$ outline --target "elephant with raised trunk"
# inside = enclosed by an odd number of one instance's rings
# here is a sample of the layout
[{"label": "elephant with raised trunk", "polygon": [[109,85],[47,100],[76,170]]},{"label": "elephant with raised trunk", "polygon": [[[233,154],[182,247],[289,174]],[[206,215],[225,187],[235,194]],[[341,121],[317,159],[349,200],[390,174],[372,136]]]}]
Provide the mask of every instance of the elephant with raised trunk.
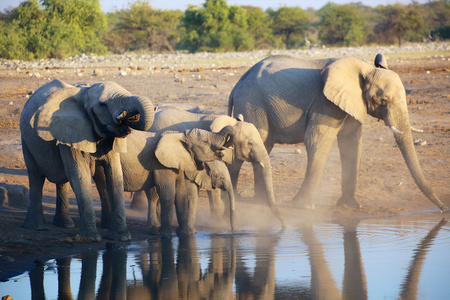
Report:
[{"label": "elephant with raised trunk", "polygon": [[[112,208],[112,218],[108,237],[117,240],[127,240],[132,239],[127,229],[125,217],[123,177],[119,154],[127,150],[125,137],[130,133],[131,128],[144,131],[149,129],[153,122],[154,114],[153,104],[149,98],[135,96],[114,82],[99,83],[85,87],[75,87],[59,80],[54,80],[39,88],[29,99],[25,105],[20,120],[20,126],[24,159],[27,167],[30,187],[30,200],[24,227],[41,230],[47,228],[43,215],[42,194],[43,185],[46,178],[57,185],[57,213],[62,212],[68,212],[68,184],[69,182],[76,196],[81,222],[81,234],[89,239],[97,241],[101,239],[96,227],[91,181],[96,165],[103,166]],[[71,226],[71,220],[61,219],[55,221]]]},{"label": "elephant with raised trunk", "polygon": [[405,89],[399,76],[387,68],[386,60],[381,55],[377,55],[374,65],[355,58],[305,60],[283,55],[279,55],[263,59],[247,71],[240,79],[230,94],[228,110],[229,115],[243,114],[245,120],[256,125],[269,154],[275,143],[305,143],[308,160],[304,182],[292,201],[303,208],[314,208],[313,195],[319,184],[327,157],[330,151],[333,141],[337,137],[342,165],[342,195],[337,204],[360,208],[355,196],[361,149],[361,128],[367,114],[384,121],[386,125],[392,129],[395,138],[412,176],[423,193],[442,210],[446,209],[424,176],[415,151],[408,114]]}]

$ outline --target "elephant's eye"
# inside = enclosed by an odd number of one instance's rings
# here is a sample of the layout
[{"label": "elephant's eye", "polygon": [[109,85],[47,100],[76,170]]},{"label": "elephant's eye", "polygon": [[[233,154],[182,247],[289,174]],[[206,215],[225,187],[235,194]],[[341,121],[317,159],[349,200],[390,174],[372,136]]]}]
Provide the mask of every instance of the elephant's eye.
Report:
[{"label": "elephant's eye", "polygon": [[387,99],[383,98],[382,100],[381,98],[381,105],[383,106],[387,106],[388,102]]}]

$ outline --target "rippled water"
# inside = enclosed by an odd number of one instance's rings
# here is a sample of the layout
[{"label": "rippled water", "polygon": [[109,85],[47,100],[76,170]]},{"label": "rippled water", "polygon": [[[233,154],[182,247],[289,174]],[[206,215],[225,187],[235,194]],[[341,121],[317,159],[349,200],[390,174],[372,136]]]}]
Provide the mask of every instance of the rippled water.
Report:
[{"label": "rippled water", "polygon": [[301,227],[290,227],[282,235],[250,232],[233,235],[214,235],[204,232],[186,238],[154,238],[120,249],[86,252],[75,256],[49,261],[45,264],[0,284],[0,296],[9,294],[15,299],[92,299],[96,298],[137,299],[327,299],[450,299],[450,226],[440,213],[429,213],[366,219],[333,221]]}]

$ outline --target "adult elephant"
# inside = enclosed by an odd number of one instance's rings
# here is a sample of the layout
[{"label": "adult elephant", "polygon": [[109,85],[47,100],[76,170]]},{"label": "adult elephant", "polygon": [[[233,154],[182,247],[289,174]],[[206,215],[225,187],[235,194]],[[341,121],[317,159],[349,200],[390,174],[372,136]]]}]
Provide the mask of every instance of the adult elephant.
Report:
[{"label": "adult elephant", "polygon": [[361,148],[361,128],[367,114],[384,121],[387,126],[391,128],[408,167],[416,183],[425,195],[442,210],[446,208],[425,178],[415,151],[408,114],[405,89],[399,77],[395,72],[388,70],[386,62],[381,55],[377,55],[375,66],[354,58],[305,60],[283,55],[267,57],[255,65],[244,74],[233,89],[229,97],[228,114],[242,114],[246,120],[256,126],[269,154],[275,143],[305,143],[308,159],[304,182],[293,200],[299,207],[314,209],[313,194],[318,186],[326,160],[334,140],[337,136],[342,165],[342,195],[337,204],[360,208],[355,196]]},{"label": "adult elephant", "polygon": [[[89,239],[97,241],[101,239],[96,227],[91,181],[96,164],[104,167],[108,190],[112,200],[112,222],[107,237],[117,240],[127,240],[131,238],[126,226],[124,205],[122,172],[119,153],[126,151],[126,136],[132,128],[139,130],[148,130],[152,124],[154,116],[153,104],[148,98],[135,96],[114,82],[99,83],[88,87],[75,87],[59,80],[53,80],[38,89],[25,104],[20,120],[23,153],[28,172],[30,191],[30,200],[24,227],[41,230],[47,228],[43,215],[42,198],[42,188],[46,178],[57,185],[57,203],[67,203],[68,181],[76,196],[81,222],[81,234]],[[69,207],[59,205],[57,210],[67,210]]]},{"label": "adult elephant", "polygon": [[[174,206],[179,225],[177,231],[178,235],[192,234],[196,232],[194,225],[195,221],[199,186],[207,189],[211,189],[223,183],[227,179],[222,179],[217,172],[221,172],[220,166],[215,166],[214,160],[223,158],[223,151],[233,144],[235,130],[230,126],[222,129],[219,133],[215,133],[200,129],[194,129],[179,133],[175,132],[160,133],[133,131],[126,137],[127,151],[119,155],[123,171],[124,189],[130,192],[145,191],[149,200],[149,218],[152,231],[167,235],[172,235],[171,221]],[[94,178],[97,185],[103,202],[108,202],[108,194],[104,192],[105,181],[101,173],[97,174]],[[159,196],[161,208],[161,225],[159,230],[159,220],[156,216],[156,202]],[[233,228],[234,198],[231,198],[230,220]],[[228,178],[230,193],[232,194],[231,182]],[[156,190],[157,198],[152,196]],[[216,169],[211,171],[211,167]]]},{"label": "adult elephant", "polygon": [[[223,159],[229,166],[230,173],[234,191],[236,192],[237,180],[237,174],[241,165],[245,161],[252,163],[253,167],[258,170],[262,176],[260,188],[265,192],[267,203],[272,212],[280,221],[283,229],[286,225],[284,219],[277,206],[273,188],[272,175],[272,169],[270,159],[259,134],[257,130],[253,124],[244,121],[243,117],[239,115],[235,118],[224,115],[220,115],[196,113],[189,112],[173,106],[164,106],[159,108],[155,115],[155,119],[150,131],[159,132],[163,132],[168,130],[181,131],[193,128],[200,128],[214,132],[218,132],[227,126],[233,126],[236,130],[236,135],[233,142],[233,150],[226,151]],[[219,216],[220,212],[220,194],[215,193],[209,197],[213,215]]]}]

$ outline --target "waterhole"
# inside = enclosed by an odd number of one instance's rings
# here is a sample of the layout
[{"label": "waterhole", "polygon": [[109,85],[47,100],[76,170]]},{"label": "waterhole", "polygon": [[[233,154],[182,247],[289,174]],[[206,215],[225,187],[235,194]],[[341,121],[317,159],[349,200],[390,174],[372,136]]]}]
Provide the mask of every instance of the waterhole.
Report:
[{"label": "waterhole", "polygon": [[397,299],[450,299],[450,226],[440,213],[422,213],[397,216],[330,221],[298,227],[289,227],[283,234],[246,231],[235,235],[228,234],[216,235],[203,231],[194,236],[166,238],[154,237],[113,250],[91,251],[68,257],[49,260],[22,274],[0,284],[0,296],[11,295],[13,299],[173,299]]}]

